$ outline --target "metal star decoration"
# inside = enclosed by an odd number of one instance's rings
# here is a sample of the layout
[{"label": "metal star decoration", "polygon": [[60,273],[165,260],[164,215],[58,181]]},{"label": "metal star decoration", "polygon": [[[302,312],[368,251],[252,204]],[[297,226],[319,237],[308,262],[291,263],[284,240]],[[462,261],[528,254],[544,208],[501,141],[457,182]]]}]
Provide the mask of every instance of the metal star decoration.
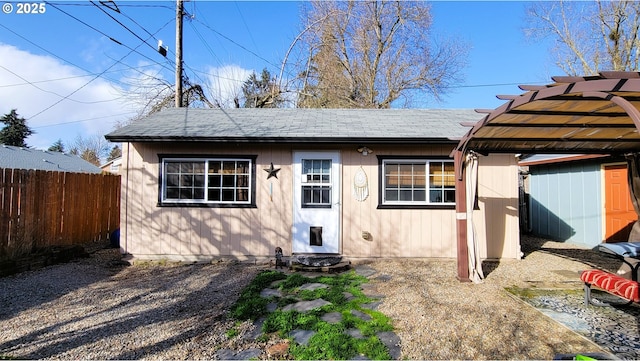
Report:
[{"label": "metal star decoration", "polygon": [[271,179],[269,178],[274,177],[277,179],[277,173],[281,170],[280,168],[276,169],[274,167],[273,163],[271,163],[269,168],[264,169],[268,174],[267,179]]}]

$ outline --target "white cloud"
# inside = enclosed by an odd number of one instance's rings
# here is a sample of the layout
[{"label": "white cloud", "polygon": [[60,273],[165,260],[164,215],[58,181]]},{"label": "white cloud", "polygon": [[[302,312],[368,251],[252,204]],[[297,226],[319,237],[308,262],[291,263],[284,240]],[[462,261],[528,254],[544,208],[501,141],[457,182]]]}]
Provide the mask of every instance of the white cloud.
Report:
[{"label": "white cloud", "polygon": [[[123,123],[137,115],[145,106],[147,102],[152,102],[172,92],[172,81],[165,80],[161,74],[165,71],[158,64],[142,63],[121,72],[110,73],[97,77],[73,66],[67,65],[53,57],[34,54],[0,42],[0,116],[9,113],[11,109],[17,109],[18,114],[26,119],[28,124],[36,133],[26,140],[29,146],[45,150],[60,138],[66,144],[71,144],[78,135],[86,137],[98,134],[103,135],[111,131],[116,123]],[[213,103],[226,107],[234,107],[234,97],[242,98],[242,84],[254,71],[235,65],[208,68],[205,89],[206,94]]]},{"label": "white cloud", "polygon": [[0,114],[5,115],[12,109],[17,109],[18,114],[26,119],[28,126],[35,130],[36,134],[27,139],[27,145],[38,148],[47,148],[57,140],[71,141],[78,135],[105,134],[112,130],[115,122],[129,117],[133,114],[133,110],[124,97],[122,87],[94,75],[88,74],[77,68],[64,64],[52,57],[33,54],[19,49],[13,46],[0,43]]},{"label": "white cloud", "polygon": [[208,79],[208,86],[210,90],[210,100],[215,104],[220,104],[220,107],[229,108],[234,106],[234,98],[242,98],[242,84],[254,71],[250,70],[234,65],[228,65],[226,66],[209,68],[207,72],[209,74]]}]

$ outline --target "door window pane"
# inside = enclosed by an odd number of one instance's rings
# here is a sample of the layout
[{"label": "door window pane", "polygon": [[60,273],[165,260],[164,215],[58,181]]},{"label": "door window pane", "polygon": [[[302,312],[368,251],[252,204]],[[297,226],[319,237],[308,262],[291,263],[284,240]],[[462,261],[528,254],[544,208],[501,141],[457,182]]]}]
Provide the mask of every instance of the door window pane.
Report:
[{"label": "door window pane", "polygon": [[301,192],[302,194],[302,207],[323,207],[321,208],[331,207],[331,160],[313,159],[303,159],[301,172],[302,186]]}]

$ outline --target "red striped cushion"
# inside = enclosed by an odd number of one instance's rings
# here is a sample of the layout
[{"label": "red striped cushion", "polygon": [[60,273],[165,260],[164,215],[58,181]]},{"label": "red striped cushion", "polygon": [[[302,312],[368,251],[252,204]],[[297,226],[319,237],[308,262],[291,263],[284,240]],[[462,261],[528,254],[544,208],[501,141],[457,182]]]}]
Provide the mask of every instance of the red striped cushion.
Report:
[{"label": "red striped cushion", "polygon": [[610,293],[635,302],[640,302],[640,296],[638,292],[639,289],[638,282],[623,278],[623,277],[600,270],[588,270],[583,272],[582,272],[580,277],[583,282],[596,286]]}]

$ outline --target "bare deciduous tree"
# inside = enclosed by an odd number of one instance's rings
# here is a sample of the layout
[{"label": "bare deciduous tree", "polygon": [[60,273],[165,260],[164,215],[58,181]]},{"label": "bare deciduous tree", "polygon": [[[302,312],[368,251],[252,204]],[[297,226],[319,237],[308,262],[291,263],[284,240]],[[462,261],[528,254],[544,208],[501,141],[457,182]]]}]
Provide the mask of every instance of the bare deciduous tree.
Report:
[{"label": "bare deciduous tree", "polygon": [[[135,77],[125,82],[130,86],[125,90],[123,90],[123,97],[127,98],[133,107],[138,109],[137,114],[131,118],[126,120],[117,122],[114,128],[120,128],[142,118],[167,108],[175,107],[175,86],[162,78],[158,74],[141,72]],[[183,81],[182,105],[185,107],[216,107],[206,96],[202,86],[198,84],[193,84],[186,77]]]},{"label": "bare deciduous tree", "polygon": [[110,150],[110,144],[102,135],[98,135],[83,137],[79,134],[75,140],[69,153],[78,156],[87,161],[99,167],[101,163],[109,154]]},{"label": "bare deciduous tree", "polygon": [[525,30],[526,34],[534,39],[550,37],[555,41],[552,53],[556,57],[555,62],[568,75],[593,75],[603,70],[630,71],[637,71],[640,59],[640,41],[639,37],[640,21],[640,1],[598,1],[592,2],[569,2],[565,1],[535,2],[528,10],[529,27]]},{"label": "bare deciduous tree", "polygon": [[448,41],[443,38],[437,39],[431,32],[432,19],[429,5],[425,2],[393,1],[316,1],[309,3],[309,8],[304,16],[307,24],[317,24],[309,27],[304,40],[307,50],[307,61],[299,72],[302,81],[298,105],[304,107],[388,108],[400,98],[405,98],[405,105],[411,105],[411,97],[417,93],[427,94],[438,100],[449,85],[459,79],[467,53],[466,46],[461,41]]}]

